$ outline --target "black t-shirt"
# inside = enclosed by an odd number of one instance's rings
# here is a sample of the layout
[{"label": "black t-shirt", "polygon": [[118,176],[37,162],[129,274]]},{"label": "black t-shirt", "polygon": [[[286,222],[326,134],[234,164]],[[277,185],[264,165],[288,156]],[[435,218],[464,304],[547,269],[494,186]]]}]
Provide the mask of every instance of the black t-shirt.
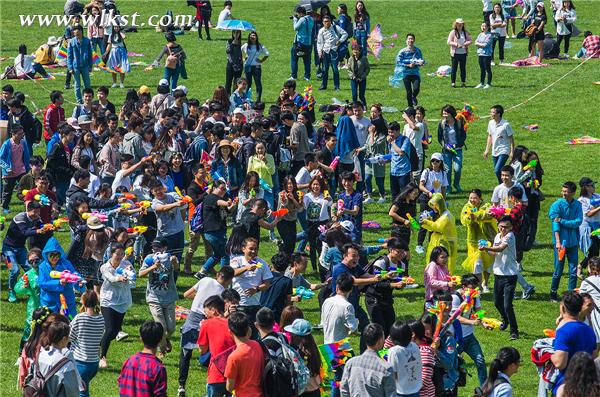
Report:
[{"label": "black t-shirt", "polygon": [[536,13],[534,16],[533,22],[536,27],[538,27],[543,23],[541,22],[547,23],[547,17],[545,13],[541,14],[541,15]]},{"label": "black t-shirt", "polygon": [[321,162],[326,165],[329,166],[331,163],[333,159],[333,155],[331,151],[325,147],[319,151],[319,155],[322,160]]},{"label": "black t-shirt", "polygon": [[251,211],[247,211],[243,213],[238,224],[244,228],[247,235],[246,237],[252,237],[260,241],[260,227],[258,223],[261,217]]},{"label": "black t-shirt", "polygon": [[[416,217],[416,202],[407,202],[403,199],[396,199],[392,204],[398,207],[396,212],[399,216],[406,219],[406,214],[409,213],[414,217]],[[392,223],[395,226],[406,226],[402,223],[401,223],[394,219]]]},{"label": "black t-shirt", "polygon": [[223,231],[227,229],[226,220],[226,212],[225,208],[220,207],[217,205],[217,201],[222,199],[222,198],[212,193],[205,196],[203,203],[202,213],[204,226],[204,231],[206,232]]},{"label": "black t-shirt", "polygon": [[205,197],[206,193],[202,187],[194,180],[190,184],[187,189],[187,191],[188,195],[192,198],[194,205],[198,206],[197,205],[202,202],[204,197]]},{"label": "black t-shirt", "polygon": [[274,316],[276,320],[281,317],[281,313],[287,301],[287,296],[292,294],[293,286],[291,278],[287,277],[280,273],[273,271],[273,277],[269,288],[261,293],[260,305],[263,307],[268,307],[274,312]]}]

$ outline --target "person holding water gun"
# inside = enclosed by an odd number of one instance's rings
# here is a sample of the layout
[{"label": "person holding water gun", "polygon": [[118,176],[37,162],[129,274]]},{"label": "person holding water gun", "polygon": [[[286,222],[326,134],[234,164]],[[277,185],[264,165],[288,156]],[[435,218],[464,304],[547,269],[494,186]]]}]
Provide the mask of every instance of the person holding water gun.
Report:
[{"label": "person holding water gun", "polygon": [[[569,266],[569,275],[568,290],[576,289],[577,279],[578,249],[579,237],[579,229],[583,219],[582,203],[574,198],[577,188],[575,182],[567,181],[562,186],[561,193],[562,197],[554,202],[551,206],[548,214],[549,218],[552,223],[552,242],[555,246],[554,255],[554,271],[550,291],[550,299],[554,302],[558,302],[558,297],[557,293],[566,260]],[[561,255],[561,251],[565,252]]]},{"label": "person holding water gun", "polygon": [[454,272],[457,253],[457,234],[454,217],[447,208],[443,195],[440,193],[434,193],[428,203],[429,207],[433,208],[435,221],[428,218],[422,219],[421,223],[421,227],[431,232],[426,258],[429,262],[433,248],[441,245],[448,250],[448,268],[451,274]]},{"label": "person holding water gun", "polygon": [[[426,212],[433,213],[433,209],[428,204],[434,193],[441,193],[444,198],[446,197],[446,190],[449,185],[447,175],[444,169],[444,164],[442,154],[436,152],[431,155],[430,163],[429,167],[424,169],[419,178],[419,189],[421,193],[418,200],[421,214]],[[418,238],[417,245],[415,249],[420,256],[424,253],[423,244],[425,240],[427,232],[423,227],[418,233]]]},{"label": "person holding water gun", "polygon": [[[411,228],[410,221],[406,214],[409,214],[414,217],[417,217],[416,210],[416,201],[419,194],[418,186],[412,182],[401,190],[400,194],[395,198],[388,214],[392,219],[391,237],[397,238],[408,246],[410,242]],[[408,271],[408,256],[404,262]]]},{"label": "person holding water gun", "polygon": [[592,233],[600,228],[600,194],[596,193],[594,181],[588,177],[584,177],[579,181],[580,189],[580,196],[578,200],[582,204],[583,221],[580,227],[580,235],[579,246],[581,250],[586,256],[578,266],[577,274],[580,276],[583,268],[587,267],[587,263],[591,258],[599,256],[600,246],[600,235]]},{"label": "person holding water gun", "polygon": [[431,252],[429,264],[425,267],[424,272],[425,298],[425,307],[428,308],[433,307],[434,303],[434,293],[441,291],[449,291],[456,287],[456,283],[450,280],[450,273],[447,268],[448,258],[448,251],[445,247],[437,246]]},{"label": "person holding water gun", "polygon": [[30,335],[31,329],[31,322],[33,311],[40,307],[40,288],[38,282],[38,267],[41,261],[42,253],[40,249],[36,248],[32,248],[28,253],[28,264],[32,267],[18,281],[14,288],[15,293],[19,295],[27,295],[28,297],[26,312],[26,319],[20,344],[20,350],[22,349]]},{"label": "person holding water gun", "polygon": [[40,289],[40,302],[42,306],[46,306],[52,311],[57,313],[61,310],[64,315],[70,319],[77,313],[74,290],[76,287],[80,292],[85,289],[83,281],[76,283],[70,283],[64,278],[55,278],[51,277],[50,272],[54,271],[61,272],[66,270],[79,277],[79,275],[69,260],[67,259],[63,249],[56,238],[52,237],[48,241],[42,253],[43,261],[39,267],[38,281]]}]

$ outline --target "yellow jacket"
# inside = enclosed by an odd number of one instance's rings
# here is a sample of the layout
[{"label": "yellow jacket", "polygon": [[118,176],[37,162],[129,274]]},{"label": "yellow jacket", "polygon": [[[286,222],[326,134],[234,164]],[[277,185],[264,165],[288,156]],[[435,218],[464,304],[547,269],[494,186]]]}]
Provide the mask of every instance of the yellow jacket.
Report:
[{"label": "yellow jacket", "polygon": [[46,44],[44,44],[38,48],[35,53],[35,58],[34,62],[42,65],[46,65],[55,63],[55,57],[53,49]]},{"label": "yellow jacket", "polygon": [[467,201],[462,210],[460,219],[462,225],[467,227],[467,258],[463,261],[462,266],[466,272],[473,273],[477,262],[481,260],[482,270],[488,272],[494,261],[493,256],[483,252],[478,249],[478,241],[482,239],[493,242],[494,237],[497,233],[496,219],[487,212],[491,204],[485,204],[478,209]]},{"label": "yellow jacket", "polygon": [[454,217],[446,207],[444,197],[439,193],[434,193],[427,204],[439,214],[439,218],[434,221],[425,218],[422,223],[422,227],[427,230],[432,232],[428,246],[426,257],[426,264],[431,261],[430,256],[433,249],[437,246],[441,246],[447,249],[449,253],[448,264],[448,268],[451,274],[454,274],[457,255],[457,234]]}]

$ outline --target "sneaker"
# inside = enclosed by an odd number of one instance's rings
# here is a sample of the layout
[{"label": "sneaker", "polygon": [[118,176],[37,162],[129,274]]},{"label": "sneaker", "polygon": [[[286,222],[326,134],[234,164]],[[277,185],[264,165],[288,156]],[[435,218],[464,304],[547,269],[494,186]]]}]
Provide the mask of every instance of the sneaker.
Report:
[{"label": "sneaker", "polygon": [[115,339],[117,340],[115,341],[120,341],[127,338],[129,335],[128,333],[121,331],[119,331]]},{"label": "sneaker", "polygon": [[321,86],[317,89],[320,90],[326,90],[327,88],[323,86]]},{"label": "sneaker", "polygon": [[114,82],[111,86],[111,88],[116,88],[117,86],[116,82],[115,84]]},{"label": "sneaker", "polygon": [[457,193],[462,193],[463,191],[460,185],[456,186],[455,185],[453,190]]},{"label": "sneaker", "polygon": [[509,336],[509,340],[513,341],[514,340],[518,340],[519,338],[519,337],[518,333],[511,333],[510,338]]},{"label": "sneaker", "polygon": [[335,86],[334,91],[341,91],[340,87],[336,87]]},{"label": "sneaker", "polygon": [[323,329],[323,325],[321,324],[315,324],[317,325],[313,325],[312,329],[315,330],[319,330]]},{"label": "sneaker", "polygon": [[522,299],[526,300],[530,298],[535,292],[536,291],[534,286],[531,286],[524,291],[523,292]]},{"label": "sneaker", "polygon": [[558,303],[558,297],[556,293],[552,293],[551,291],[550,296],[550,301],[553,303]]},{"label": "sneaker", "polygon": [[296,80],[296,78],[291,76],[288,78],[288,81],[292,81]]},{"label": "sneaker", "polygon": [[199,271],[195,273],[194,276],[196,278],[199,280],[200,280],[207,276],[206,274],[201,271]]},{"label": "sneaker", "polygon": [[374,202],[374,200],[369,196],[366,197],[368,198],[364,200],[364,203],[367,204]]},{"label": "sneaker", "polygon": [[119,86],[119,88],[124,89],[125,87],[123,83],[120,83]]},{"label": "sneaker", "polygon": [[479,84],[473,88],[479,89],[484,87],[484,85],[480,83],[481,84]]},{"label": "sneaker", "polygon": [[456,88],[456,84],[455,83],[451,83],[451,87],[454,88]]},{"label": "sneaker", "polygon": [[461,86],[461,88],[466,88],[467,87],[465,83],[462,83]]},{"label": "sneaker", "polygon": [[517,37],[514,33],[511,37],[513,39]]},{"label": "sneaker", "polygon": [[482,88],[484,89],[488,89],[492,87],[491,84],[487,84]]},{"label": "sneaker", "polygon": [[184,386],[180,386],[178,387],[177,396],[180,397],[185,397],[186,393],[185,391],[185,387]]},{"label": "sneaker", "polygon": [[494,61],[492,61],[491,64],[491,66],[495,66],[496,65]]},{"label": "sneaker", "polygon": [[508,327],[508,323],[507,321],[503,321],[499,328],[502,331],[506,330]]},{"label": "sneaker", "polygon": [[304,77],[304,80],[308,82],[310,82],[310,78],[308,77]]},{"label": "sneaker", "polygon": [[107,368],[107,361],[105,357],[104,357],[100,359],[99,364],[99,368]]},{"label": "sneaker", "polygon": [[71,87],[71,85],[69,84],[65,84],[64,87],[65,90],[69,90]]},{"label": "sneaker", "polygon": [[404,289],[415,289],[419,287],[419,284],[415,283],[411,284],[409,284],[405,285]]},{"label": "sneaker", "polygon": [[15,293],[13,289],[9,290],[8,298],[8,302],[13,303],[15,303],[17,300],[16,294]]},{"label": "sneaker", "polygon": [[416,253],[420,255],[423,255],[425,253],[424,249],[421,245],[417,245],[415,248]]},{"label": "sneaker", "polygon": [[345,64],[343,65],[338,69],[344,70],[347,70],[348,68],[349,67]]},{"label": "sneaker", "polygon": [[386,202],[386,201],[385,197],[381,197],[376,201],[381,204]]},{"label": "sneaker", "polygon": [[483,285],[482,292],[485,293],[490,293],[490,290],[486,284],[484,287]]}]

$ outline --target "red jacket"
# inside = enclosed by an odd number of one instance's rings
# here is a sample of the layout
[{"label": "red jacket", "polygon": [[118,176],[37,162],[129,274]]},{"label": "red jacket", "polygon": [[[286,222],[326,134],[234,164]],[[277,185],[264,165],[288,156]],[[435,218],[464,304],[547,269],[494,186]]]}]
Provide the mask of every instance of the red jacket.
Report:
[{"label": "red jacket", "polygon": [[45,109],[44,115],[44,128],[43,135],[45,140],[49,141],[57,130],[58,125],[61,121],[65,121],[65,114],[63,108],[52,103]]}]

